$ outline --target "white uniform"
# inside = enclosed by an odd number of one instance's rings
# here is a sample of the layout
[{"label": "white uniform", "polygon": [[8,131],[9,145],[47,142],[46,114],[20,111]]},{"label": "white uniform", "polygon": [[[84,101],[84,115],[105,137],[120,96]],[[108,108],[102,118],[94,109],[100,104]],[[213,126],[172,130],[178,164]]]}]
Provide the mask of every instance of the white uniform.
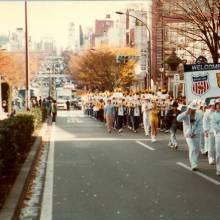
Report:
[{"label": "white uniform", "polygon": [[213,129],[215,138],[215,142],[216,158],[216,167],[217,171],[219,171],[220,173],[220,112],[216,111],[215,112],[212,117],[211,120],[211,128]]},{"label": "white uniform", "polygon": [[150,102],[146,102],[142,104],[143,121],[144,126],[145,134],[146,135],[148,136],[150,131],[150,115],[151,113],[150,109],[152,108],[152,104]]},{"label": "white uniform", "polygon": [[[199,147],[200,141],[200,136],[202,132],[202,116],[200,113],[196,112],[195,115],[195,120],[192,124],[192,122],[190,122],[190,115],[187,114],[187,111],[185,111],[177,116],[177,121],[182,122],[183,122],[183,127],[184,135],[186,139],[187,144],[189,149],[189,158],[192,170],[193,169],[198,167],[198,162],[200,150],[200,145]],[[193,138],[192,135],[195,135]]]},{"label": "white uniform", "polygon": [[211,126],[211,119],[213,115],[216,112],[213,110],[207,110],[204,115],[203,120],[203,126],[204,132],[208,132],[208,143],[207,141],[208,147],[208,156],[209,164],[213,164],[215,161],[215,144],[214,131],[212,127]]}]

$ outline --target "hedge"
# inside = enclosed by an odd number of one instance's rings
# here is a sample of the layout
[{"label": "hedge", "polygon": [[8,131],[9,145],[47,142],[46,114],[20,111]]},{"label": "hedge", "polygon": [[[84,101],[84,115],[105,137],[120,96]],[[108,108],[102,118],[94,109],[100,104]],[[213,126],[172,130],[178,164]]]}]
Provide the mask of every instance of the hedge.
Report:
[{"label": "hedge", "polygon": [[0,173],[2,172],[7,168],[15,166],[18,159],[19,155],[23,154],[28,151],[28,147],[30,144],[34,130],[44,121],[45,117],[44,109],[36,108],[25,112],[21,112],[12,117],[8,118],[4,120],[0,121]]}]

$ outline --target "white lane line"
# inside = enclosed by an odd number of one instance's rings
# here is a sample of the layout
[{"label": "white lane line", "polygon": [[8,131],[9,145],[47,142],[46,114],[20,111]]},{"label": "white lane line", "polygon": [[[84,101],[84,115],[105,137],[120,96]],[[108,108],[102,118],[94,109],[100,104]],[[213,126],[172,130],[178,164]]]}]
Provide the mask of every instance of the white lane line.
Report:
[{"label": "white lane line", "polygon": [[198,171],[192,171],[190,167],[183,163],[179,162],[176,163],[176,164],[190,171],[203,178],[215,184],[216,185],[220,185],[220,182],[202,173]]},{"label": "white lane line", "polygon": [[130,138],[131,139],[127,138],[73,138],[70,140],[77,141],[143,141],[152,140],[150,139],[136,139],[138,138],[134,139]]},{"label": "white lane line", "polygon": [[43,198],[41,207],[41,211],[40,220],[51,220],[52,218],[53,197],[53,187],[54,169],[54,148],[55,144],[54,139],[55,125],[52,125],[50,141],[49,151],[47,163],[46,174],[44,190],[43,194]]},{"label": "white lane line", "polygon": [[154,151],[155,149],[156,148],[150,147],[150,146],[139,141],[136,141],[137,144],[138,142],[138,144],[143,146],[149,150]]}]

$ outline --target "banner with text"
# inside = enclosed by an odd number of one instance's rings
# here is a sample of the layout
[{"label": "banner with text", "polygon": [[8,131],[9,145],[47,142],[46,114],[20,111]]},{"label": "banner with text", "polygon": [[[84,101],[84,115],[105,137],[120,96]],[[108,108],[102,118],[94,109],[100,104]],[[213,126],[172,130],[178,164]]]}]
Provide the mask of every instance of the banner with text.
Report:
[{"label": "banner with text", "polygon": [[220,64],[214,64],[211,63],[207,64],[200,64],[184,65],[184,69],[185,91],[187,102],[189,102],[195,99],[204,99],[210,97],[216,97],[220,95]]}]

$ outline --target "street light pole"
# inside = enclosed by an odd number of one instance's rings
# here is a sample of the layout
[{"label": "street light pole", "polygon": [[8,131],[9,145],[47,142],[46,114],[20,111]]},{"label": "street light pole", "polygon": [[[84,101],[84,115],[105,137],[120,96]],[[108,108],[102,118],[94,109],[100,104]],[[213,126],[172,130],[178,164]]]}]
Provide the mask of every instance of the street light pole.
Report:
[{"label": "street light pole", "polygon": [[28,48],[28,32],[27,15],[27,0],[25,0],[25,65],[26,85],[25,89],[26,87],[26,97],[25,95],[26,103],[25,101],[26,105],[26,108],[28,111],[29,107],[29,67],[28,69],[29,65]]},{"label": "street light pole", "polygon": [[149,65],[148,66],[148,73],[146,74],[147,84],[147,89],[150,89],[151,87],[151,33],[149,28],[147,24],[143,21],[137,17],[133,15],[126,13],[118,11],[117,11],[114,13],[121,15],[126,15],[130,17],[132,17],[139,21],[146,27],[148,34],[149,38],[148,45],[148,50],[149,54],[148,61]]}]

